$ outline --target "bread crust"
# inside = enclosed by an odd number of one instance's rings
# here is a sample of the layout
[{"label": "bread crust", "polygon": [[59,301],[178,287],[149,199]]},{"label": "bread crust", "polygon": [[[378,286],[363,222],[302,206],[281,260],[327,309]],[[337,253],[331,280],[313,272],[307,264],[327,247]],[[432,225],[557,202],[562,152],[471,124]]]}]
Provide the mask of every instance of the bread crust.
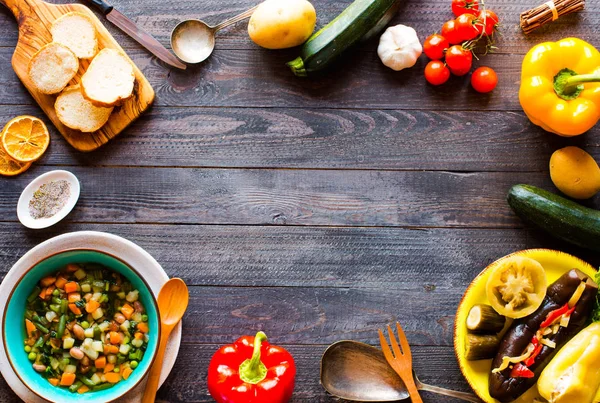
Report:
[{"label": "bread crust", "polygon": [[117,97],[116,101],[112,103],[104,103],[100,101],[98,101],[92,98],[86,93],[85,89],[86,88],[82,85],[81,84],[80,89],[84,98],[92,103],[94,106],[107,108],[112,107],[119,106],[123,105],[126,100],[130,99],[133,95],[133,90],[131,93],[128,97],[122,98],[124,97]]}]

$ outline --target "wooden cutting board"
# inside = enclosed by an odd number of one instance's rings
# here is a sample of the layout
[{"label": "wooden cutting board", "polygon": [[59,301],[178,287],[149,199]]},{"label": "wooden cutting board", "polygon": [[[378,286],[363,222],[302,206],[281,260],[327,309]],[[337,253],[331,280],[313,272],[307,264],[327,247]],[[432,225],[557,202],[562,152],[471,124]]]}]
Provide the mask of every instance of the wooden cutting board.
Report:
[{"label": "wooden cutting board", "polygon": [[[43,46],[52,41],[50,30],[52,23],[64,14],[75,11],[83,13],[89,16],[95,24],[98,36],[99,48],[111,48],[124,51],[92,11],[85,6],[77,4],[57,5],[51,4],[38,0],[0,0],[0,4],[7,6],[14,14],[19,26],[19,39],[12,60],[12,66],[17,75],[36,101],[66,140],[79,151],[92,151],[107,143],[111,139],[119,134],[143,112],[150,106],[154,99],[155,94],[149,82],[133,62],[136,79],[133,96],[125,101],[123,105],[116,107],[106,125],[95,133],[83,133],[64,126],[59,120],[55,112],[54,105],[57,95],[45,95],[35,90],[27,74],[28,64],[34,54]],[[72,84],[77,83],[91,62],[87,60],[80,60],[80,69]]]}]

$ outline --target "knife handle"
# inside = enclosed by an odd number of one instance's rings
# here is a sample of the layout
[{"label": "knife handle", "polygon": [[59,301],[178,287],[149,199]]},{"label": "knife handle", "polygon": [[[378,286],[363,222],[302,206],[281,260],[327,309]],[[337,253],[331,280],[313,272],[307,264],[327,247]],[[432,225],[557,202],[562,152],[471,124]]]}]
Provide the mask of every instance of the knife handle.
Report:
[{"label": "knife handle", "polygon": [[109,13],[113,10],[113,7],[102,0],[86,0],[90,3],[96,7],[103,15],[107,15]]}]

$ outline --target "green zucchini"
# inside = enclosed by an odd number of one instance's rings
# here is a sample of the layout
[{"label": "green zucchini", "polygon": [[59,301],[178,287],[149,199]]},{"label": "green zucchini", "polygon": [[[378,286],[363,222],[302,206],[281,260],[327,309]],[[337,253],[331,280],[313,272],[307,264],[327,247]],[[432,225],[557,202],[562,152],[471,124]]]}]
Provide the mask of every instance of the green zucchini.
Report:
[{"label": "green zucchini", "polygon": [[399,9],[400,0],[356,0],[350,5],[343,12],[328,24],[310,37],[301,49],[301,56],[287,64],[296,76],[304,77],[315,73],[326,68],[333,62],[346,50],[362,40],[366,40],[381,31],[389,22]]},{"label": "green zucchini", "polygon": [[514,185],[508,193],[508,204],[521,218],[543,229],[558,238],[578,246],[600,252],[600,211],[588,208],[570,200],[534,186],[526,185]]}]

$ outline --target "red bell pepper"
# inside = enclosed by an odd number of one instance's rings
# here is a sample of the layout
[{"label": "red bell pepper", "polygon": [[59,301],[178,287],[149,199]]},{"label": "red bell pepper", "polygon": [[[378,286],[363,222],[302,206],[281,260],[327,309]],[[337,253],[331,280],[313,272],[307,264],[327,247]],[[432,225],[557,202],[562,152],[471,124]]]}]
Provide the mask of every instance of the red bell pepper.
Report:
[{"label": "red bell pepper", "polygon": [[535,375],[531,370],[524,365],[523,365],[519,363],[514,366],[511,371],[510,376],[513,378],[533,378]]},{"label": "red bell pepper", "polygon": [[542,350],[543,346],[538,340],[536,336],[533,336],[531,343],[532,343],[534,347],[534,351],[532,353],[529,358],[528,358],[523,362],[525,366],[529,367],[533,365],[535,361],[535,359],[539,354]]},{"label": "red bell pepper", "polygon": [[208,388],[211,395],[218,403],[287,403],[291,398],[293,392],[296,372],[295,364],[292,356],[283,348],[268,344],[266,334],[259,331],[256,336],[244,336],[238,339],[235,343],[221,347],[212,357],[208,370]]},{"label": "red bell pepper", "polygon": [[548,313],[548,314],[545,320],[541,323],[540,328],[544,328],[549,326],[558,318],[564,314],[568,313],[569,309],[568,303],[565,304],[565,305],[560,308],[559,308]]}]

